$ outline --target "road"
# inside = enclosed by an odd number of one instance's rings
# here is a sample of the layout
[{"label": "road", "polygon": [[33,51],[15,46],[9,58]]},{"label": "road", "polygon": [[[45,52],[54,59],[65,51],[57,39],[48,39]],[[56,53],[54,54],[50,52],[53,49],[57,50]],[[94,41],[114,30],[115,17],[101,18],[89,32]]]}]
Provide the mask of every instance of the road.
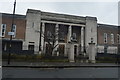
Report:
[{"label": "road", "polygon": [[3,72],[2,76],[3,74],[3,78],[118,78],[118,75],[119,71],[118,67],[107,67],[103,68],[102,66],[102,68],[98,67],[99,68],[91,67],[87,67],[83,68],[85,67],[75,68],[16,68],[6,67],[1,68],[3,69],[2,73]]}]

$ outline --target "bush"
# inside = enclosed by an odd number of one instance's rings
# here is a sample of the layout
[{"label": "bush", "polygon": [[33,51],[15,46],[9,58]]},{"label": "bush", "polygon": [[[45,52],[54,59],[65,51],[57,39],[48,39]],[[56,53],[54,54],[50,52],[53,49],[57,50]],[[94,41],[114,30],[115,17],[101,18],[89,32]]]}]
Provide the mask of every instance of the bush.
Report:
[{"label": "bush", "polygon": [[[45,62],[68,62],[68,58],[67,57],[57,56],[48,56],[47,54],[47,56],[43,54],[35,54],[29,55],[15,54],[11,54],[10,58],[12,62],[13,61],[25,61],[23,62],[27,61],[30,62],[28,61],[32,62],[30,61],[35,62],[40,62],[38,61]],[[3,59],[4,60],[8,60],[8,54],[3,54],[2,60]]]},{"label": "bush", "polygon": [[118,58],[112,57],[97,57],[96,59],[99,64],[99,62],[104,63],[116,63],[117,59]]}]

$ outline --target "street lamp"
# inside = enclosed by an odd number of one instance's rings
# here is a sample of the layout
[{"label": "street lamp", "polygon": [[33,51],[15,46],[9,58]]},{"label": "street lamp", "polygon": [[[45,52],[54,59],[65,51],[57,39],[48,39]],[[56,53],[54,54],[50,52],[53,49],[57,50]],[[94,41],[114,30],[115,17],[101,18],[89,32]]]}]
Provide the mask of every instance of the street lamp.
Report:
[{"label": "street lamp", "polygon": [[16,4],[16,0],[15,0],[14,5],[13,14],[12,21],[11,32],[9,32],[10,38],[9,50],[8,61],[8,66],[10,64],[10,60],[11,52],[11,48],[12,36],[14,35],[13,32],[14,20],[15,10]]}]

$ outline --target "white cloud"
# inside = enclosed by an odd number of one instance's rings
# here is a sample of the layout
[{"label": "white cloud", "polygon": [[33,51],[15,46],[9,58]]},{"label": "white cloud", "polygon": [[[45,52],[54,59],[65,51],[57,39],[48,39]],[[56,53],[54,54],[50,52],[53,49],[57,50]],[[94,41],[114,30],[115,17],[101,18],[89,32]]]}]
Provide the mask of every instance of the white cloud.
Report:
[{"label": "white cloud", "polygon": [[[79,2],[75,2],[78,1],[78,0],[74,0],[74,2],[69,2],[71,1],[65,2],[64,1],[68,1],[66,0],[62,1],[64,2],[43,2],[36,0],[17,0],[16,10],[16,14],[23,14],[25,15],[28,8],[42,10],[42,11],[53,12],[61,13],[66,14],[64,13],[69,14],[83,16],[91,16],[96,17],[98,18],[98,22],[108,23],[113,24],[117,24],[118,20],[117,19],[118,16],[117,15],[118,11],[117,6],[117,2],[118,0],[108,0],[111,1],[112,2],[106,2],[107,0],[106,1],[101,3],[102,2],[96,2],[99,1],[104,1],[102,0],[89,0],[89,2],[85,2],[86,1],[88,0],[84,0],[85,1],[83,2],[80,1],[83,1],[83,0],[80,0],[79,1]],[[0,1],[1,2],[0,5],[1,8],[0,9],[1,12],[10,13],[12,13],[13,9],[13,4],[14,0],[3,0],[5,1]],[[45,1],[47,0],[43,0]]]},{"label": "white cloud", "polygon": [[[18,2],[118,2],[120,0],[15,0]],[[1,0],[0,2],[14,2],[14,0]]]}]

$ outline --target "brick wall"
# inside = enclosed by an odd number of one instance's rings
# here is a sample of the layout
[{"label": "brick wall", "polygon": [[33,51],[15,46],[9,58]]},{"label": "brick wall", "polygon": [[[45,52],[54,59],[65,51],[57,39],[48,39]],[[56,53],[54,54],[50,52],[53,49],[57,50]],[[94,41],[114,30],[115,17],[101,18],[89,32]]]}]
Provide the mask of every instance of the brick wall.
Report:
[{"label": "brick wall", "polygon": [[[20,16],[15,15],[14,24],[16,24],[16,35],[15,39],[23,39],[24,41],[25,37],[25,33],[26,25],[26,21],[25,16],[20,15]],[[10,14],[3,14],[2,17],[2,24],[6,24],[6,31],[4,39],[5,38],[9,38],[11,36],[8,35],[8,31],[9,33],[11,28],[12,22],[12,15]]]},{"label": "brick wall", "polygon": [[[117,26],[105,25],[98,25],[98,29],[97,27],[98,31],[97,29],[98,33],[97,31],[98,38],[97,36],[98,40],[98,44],[100,45],[104,45],[104,33],[107,33],[107,37],[108,35],[107,40],[108,45],[117,45],[117,38],[118,30]],[[114,44],[111,43],[111,34],[114,34]]]}]

